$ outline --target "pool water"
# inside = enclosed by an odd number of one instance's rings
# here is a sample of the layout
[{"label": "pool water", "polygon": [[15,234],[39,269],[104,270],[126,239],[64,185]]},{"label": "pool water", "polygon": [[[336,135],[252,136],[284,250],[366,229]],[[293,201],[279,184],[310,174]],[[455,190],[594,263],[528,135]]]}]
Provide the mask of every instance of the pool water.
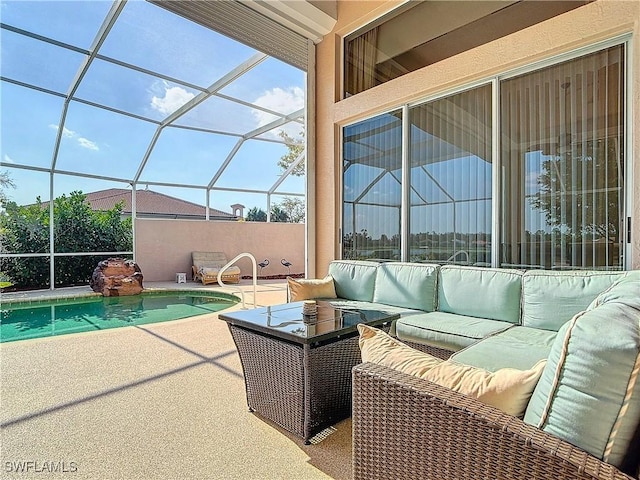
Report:
[{"label": "pool water", "polygon": [[4,342],[99,330],[161,322],[217,312],[238,303],[239,299],[235,296],[218,292],[174,292],[145,292],[134,296],[112,297],[93,296],[20,302],[3,302],[0,306],[0,342]]}]

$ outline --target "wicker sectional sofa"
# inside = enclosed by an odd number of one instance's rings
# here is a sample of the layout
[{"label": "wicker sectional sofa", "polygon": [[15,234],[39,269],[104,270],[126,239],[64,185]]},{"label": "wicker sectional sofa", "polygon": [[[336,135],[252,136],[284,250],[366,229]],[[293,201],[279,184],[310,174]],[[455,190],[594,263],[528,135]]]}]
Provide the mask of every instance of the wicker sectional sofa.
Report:
[{"label": "wicker sectional sofa", "polygon": [[353,370],[353,471],[355,479],[529,479],[638,478],[640,452],[640,272],[564,271],[530,271],[392,262],[384,263],[338,260],[329,265],[337,298],[330,300],[338,306],[384,310],[401,314],[391,331],[400,341],[429,354],[493,372],[505,368],[528,369],[543,358],[547,362],[522,418],[511,416],[466,395],[379,364],[362,363]]}]

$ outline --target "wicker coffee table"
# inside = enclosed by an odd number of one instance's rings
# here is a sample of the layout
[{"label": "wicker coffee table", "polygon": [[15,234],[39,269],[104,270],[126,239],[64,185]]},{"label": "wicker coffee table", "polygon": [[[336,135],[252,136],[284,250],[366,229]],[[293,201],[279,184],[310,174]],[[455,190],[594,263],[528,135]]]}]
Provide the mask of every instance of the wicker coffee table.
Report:
[{"label": "wicker coffee table", "polygon": [[288,304],[220,314],[219,318],[226,321],[237,348],[243,368],[248,406],[250,410],[255,412],[308,441],[316,433],[351,415],[351,368],[361,362],[358,340],[357,324],[361,323],[386,328],[399,316],[373,310],[351,310],[333,307],[327,302],[318,302],[317,320],[310,322],[303,320],[302,309],[303,302],[293,302]]}]

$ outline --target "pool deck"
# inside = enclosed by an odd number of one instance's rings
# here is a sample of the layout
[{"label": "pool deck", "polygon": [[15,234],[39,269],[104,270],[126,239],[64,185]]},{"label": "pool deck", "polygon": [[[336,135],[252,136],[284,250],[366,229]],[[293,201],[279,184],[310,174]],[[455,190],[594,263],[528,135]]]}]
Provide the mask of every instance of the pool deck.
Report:
[{"label": "pool deck", "polygon": [[[2,478],[173,479],[303,479],[350,478],[351,458],[350,420],[336,424],[336,431],[317,444],[304,445],[303,441],[248,411],[240,361],[225,322],[211,314],[174,321],[0,344],[0,421]],[[245,293],[247,307],[253,307],[253,286],[249,279],[223,289],[212,285],[144,282],[147,289],[206,289],[233,293],[240,287]],[[256,290],[256,305],[263,306],[286,302],[286,280],[259,281]],[[3,294],[2,298],[34,298],[92,293],[88,286],[52,291]],[[243,308],[240,303],[227,310]]]},{"label": "pool deck", "polygon": [[[199,282],[188,281],[185,283],[167,282],[144,282],[144,290],[194,290],[217,291],[233,294],[240,296],[239,291],[244,291],[246,306],[251,307],[253,303],[253,284],[251,280],[241,280],[239,284],[231,284],[221,287],[216,284],[203,285]],[[54,290],[39,290],[19,292],[9,292],[0,294],[0,302],[7,300],[14,301],[45,300],[49,298],[72,297],[91,295],[100,295],[87,286],[58,288]],[[268,281],[258,281],[256,287],[257,306],[286,302],[286,280],[270,280]]]}]

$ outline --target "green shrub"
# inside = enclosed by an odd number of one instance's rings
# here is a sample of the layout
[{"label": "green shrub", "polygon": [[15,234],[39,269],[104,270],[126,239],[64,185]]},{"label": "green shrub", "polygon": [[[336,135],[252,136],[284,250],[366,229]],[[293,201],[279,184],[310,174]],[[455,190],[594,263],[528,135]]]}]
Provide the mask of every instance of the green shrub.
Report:
[{"label": "green shrub", "polygon": [[[132,227],[131,218],[122,218],[122,204],[118,204],[112,209],[105,211],[93,211],[86,202],[86,195],[76,190],[68,196],[63,195],[54,200],[54,248],[56,253],[115,251],[132,251]],[[49,205],[38,199],[34,205],[20,206],[13,202],[5,202],[5,211],[0,214],[0,240],[3,252],[14,253],[49,253]],[[49,284],[49,257],[13,258],[1,259],[0,271],[12,280],[17,288],[47,288]],[[87,284],[96,265],[105,256],[72,256],[55,258],[55,287]]]}]

